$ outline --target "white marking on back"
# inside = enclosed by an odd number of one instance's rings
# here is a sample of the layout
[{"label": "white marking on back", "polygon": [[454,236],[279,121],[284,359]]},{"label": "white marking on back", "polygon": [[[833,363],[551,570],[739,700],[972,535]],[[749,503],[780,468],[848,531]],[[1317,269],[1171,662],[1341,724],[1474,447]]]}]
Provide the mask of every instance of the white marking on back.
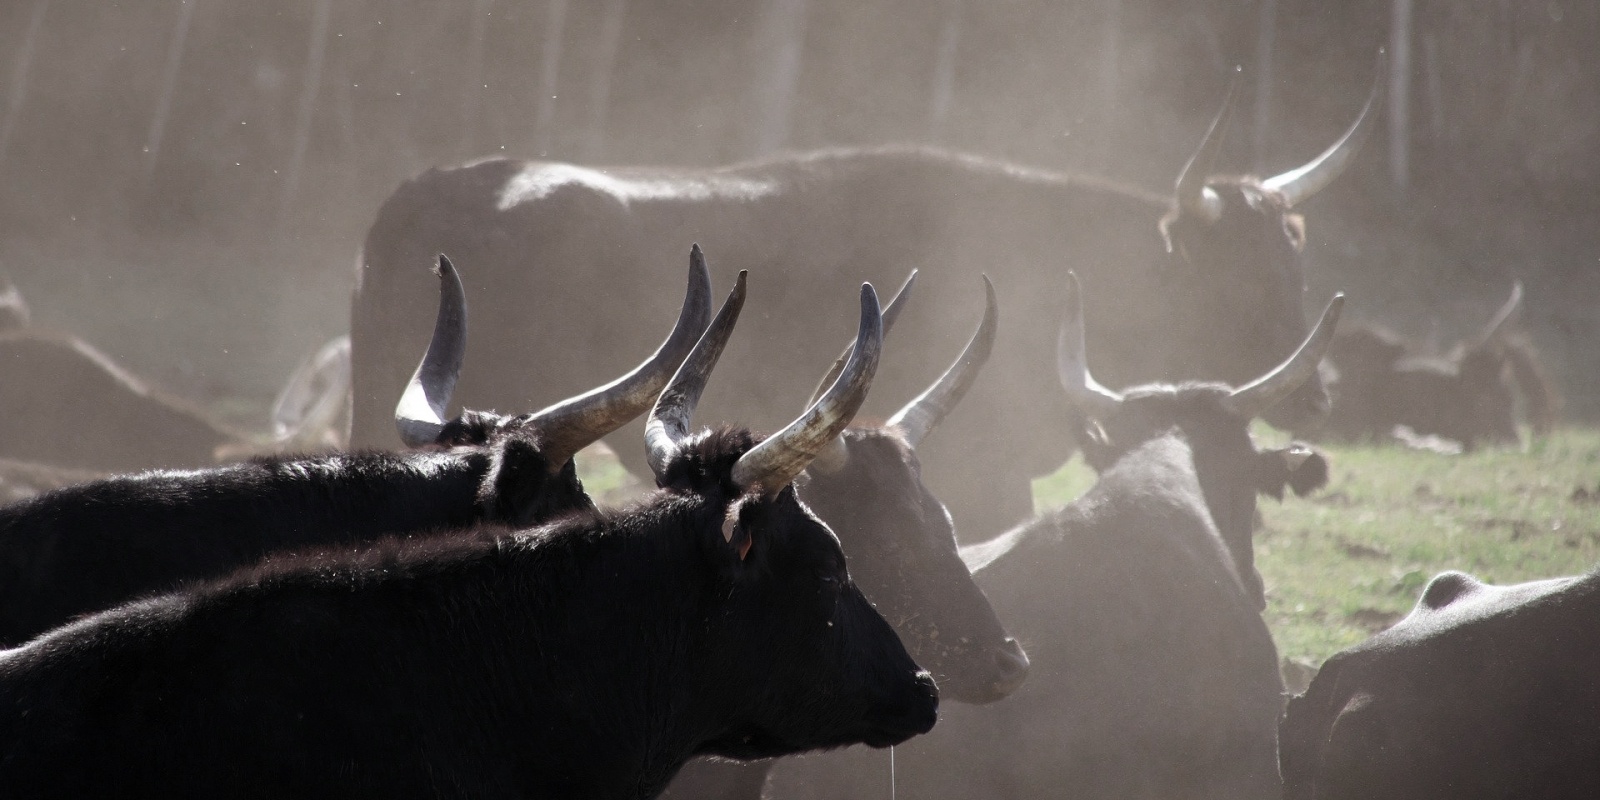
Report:
[{"label": "white marking on back", "polygon": [[506,211],[522,203],[541,200],[563,186],[580,186],[612,197],[624,205],[636,200],[684,199],[697,201],[718,198],[750,200],[774,193],[778,187],[774,181],[705,173],[700,174],[638,173],[631,175],[613,175],[606,171],[560,163],[540,163],[530,165],[507,181],[498,198],[497,210]]}]

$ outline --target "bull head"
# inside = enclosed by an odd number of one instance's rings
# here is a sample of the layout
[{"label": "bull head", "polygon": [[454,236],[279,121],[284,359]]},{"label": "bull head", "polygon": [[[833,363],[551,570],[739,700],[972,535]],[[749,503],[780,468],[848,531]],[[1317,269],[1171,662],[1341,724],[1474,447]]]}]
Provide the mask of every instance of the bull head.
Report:
[{"label": "bull head", "polygon": [[[1387,72],[1387,59],[1380,49],[1374,84],[1359,116],[1343,136],[1320,155],[1303,165],[1260,181],[1260,185],[1282,198],[1284,208],[1293,208],[1328,186],[1347,168],[1376,126],[1374,108],[1383,98]],[[1209,225],[1220,221],[1223,213],[1223,199],[1207,184],[1221,149],[1222,138],[1233,110],[1238,82],[1236,77],[1230,84],[1222,105],[1199,146],[1181,171],[1175,185],[1175,205],[1181,215],[1203,221]]]},{"label": "bull head", "polygon": [[[998,308],[992,283],[985,274],[986,307],[980,325],[957,360],[931,385],[890,417],[885,426],[897,429],[914,450],[958,403],[970,388],[992,350],[998,317]],[[847,465],[849,456],[841,433],[812,464],[813,468],[834,473]],[[889,335],[918,276],[914,269],[883,311],[883,335]],[[852,343],[847,345],[817,387],[810,402],[814,403],[837,378],[856,346]]]}]

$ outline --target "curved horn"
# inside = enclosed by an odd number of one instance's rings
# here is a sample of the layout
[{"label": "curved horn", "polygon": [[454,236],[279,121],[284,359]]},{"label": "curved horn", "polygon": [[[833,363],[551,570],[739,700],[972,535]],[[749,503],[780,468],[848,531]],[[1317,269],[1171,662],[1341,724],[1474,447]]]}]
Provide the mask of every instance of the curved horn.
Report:
[{"label": "curved horn", "polygon": [[1510,298],[1506,302],[1476,338],[1477,346],[1481,346],[1495,340],[1511,324],[1518,318],[1522,309],[1523,295],[1523,285],[1519,279],[1514,284]]},{"label": "curved horn", "polygon": [[986,304],[982,321],[961,355],[935,383],[891,417],[886,424],[900,429],[910,445],[915,448],[940,421],[955,407],[970,388],[991,352],[998,322],[998,307],[992,283],[985,274],[983,278],[986,295]]},{"label": "curved horn", "polygon": [[657,478],[662,477],[666,467],[678,451],[679,442],[688,432],[693,413],[709,376],[724,348],[741,311],[746,293],[746,271],[740,270],[735,285],[715,318],[700,337],[657,400],[647,420],[645,435],[648,462]]},{"label": "curved horn", "polygon": [[838,379],[823,396],[790,424],[744,454],[733,467],[731,477],[735,484],[747,489],[759,486],[770,495],[787,485],[846,428],[865,399],[881,353],[883,321],[877,297],[871,283],[862,285],[860,298],[861,314],[854,350]]},{"label": "curved horn", "polygon": [[1065,313],[1058,339],[1058,370],[1059,378],[1070,403],[1093,418],[1104,418],[1116,413],[1123,400],[1122,396],[1102,386],[1090,374],[1087,366],[1081,288],[1075,272],[1068,271],[1068,294]]},{"label": "curved horn", "polygon": [[464,357],[467,328],[465,293],[458,273],[446,256],[440,253],[434,273],[440,277],[440,296],[435,325],[429,346],[395,408],[396,427],[402,440],[408,447],[419,447],[434,443],[443,429],[445,413],[457,381]]},{"label": "curved horn", "polygon": [[[882,309],[883,333],[886,337],[893,328],[895,321],[903,308],[902,301],[909,297],[918,273],[914,268],[909,274],[887,306]],[[854,340],[846,347],[819,383],[807,403],[808,407],[816,403],[826,391],[837,380],[854,349]]]},{"label": "curved horn", "polygon": [[1326,187],[1346,169],[1376,126],[1374,108],[1380,103],[1384,93],[1387,71],[1387,58],[1381,49],[1374,84],[1358,118],[1340,139],[1315,159],[1300,167],[1263,180],[1262,185],[1282,194],[1288,207],[1294,207]]},{"label": "curved horn", "polygon": [[711,284],[703,254],[697,244],[691,249],[687,288],[679,317],[670,335],[653,354],[635,369],[610,383],[536,412],[527,424],[540,432],[542,451],[552,469],[559,469],[578,451],[621,427],[649,409],[706,329],[711,313]]},{"label": "curved horn", "polygon": [[1294,354],[1272,371],[1252,382],[1236,389],[1224,400],[1224,405],[1229,411],[1247,419],[1258,417],[1267,410],[1290,395],[1315,373],[1332,339],[1344,301],[1343,292],[1336,293],[1326,308],[1318,324]]},{"label": "curved horn", "polygon": [[1181,212],[1204,220],[1209,224],[1217,222],[1222,214],[1221,198],[1205,185],[1218,157],[1227,123],[1231,115],[1239,79],[1236,75],[1230,83],[1221,108],[1208,129],[1200,145],[1181,171],[1176,183],[1175,197]]}]

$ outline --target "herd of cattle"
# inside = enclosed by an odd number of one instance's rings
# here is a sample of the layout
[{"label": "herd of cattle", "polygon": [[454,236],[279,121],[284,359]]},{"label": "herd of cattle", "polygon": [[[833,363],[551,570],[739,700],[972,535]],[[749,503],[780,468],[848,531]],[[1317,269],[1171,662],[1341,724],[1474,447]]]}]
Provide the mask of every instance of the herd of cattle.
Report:
[{"label": "herd of cattle", "polygon": [[[1600,789],[1600,651],[1586,636],[1600,611],[1600,578],[1591,575],[1496,588],[1454,571],[1433,579],[1405,621],[1330,660],[1302,695],[1287,700],[1252,548],[1258,496],[1306,495],[1327,483],[1329,464],[1311,445],[1256,446],[1251,422],[1343,439],[1426,437],[1461,449],[1516,440],[1519,406],[1536,433],[1548,432],[1560,402],[1517,324],[1522,286],[1483,331],[1442,358],[1426,358],[1378,327],[1337,332],[1342,294],[1308,327],[1302,308],[1304,221],[1292,210],[1337,177],[1372,129],[1377,89],[1346,135],[1310,163],[1267,179],[1213,174],[1231,98],[1168,195],[926,148],[836,150],[708,171],[618,170],[495,159],[421,174],[383,203],[359,259],[350,333],[309,360],[275,405],[272,434],[251,439],[139,380],[77,337],[35,329],[17,292],[0,295],[0,364],[23,379],[0,383],[0,618],[0,797],[296,797],[881,798],[1148,798],[1593,797]],[[602,509],[580,483],[574,459],[601,440],[657,488],[631,504]],[[1035,516],[1028,483],[1076,452],[1099,474],[1094,487],[1066,506]],[[748,270],[717,309],[705,255],[694,245],[682,302],[661,277],[689,240]],[[893,772],[870,749],[783,758],[855,744],[897,748]],[[699,406],[720,407],[730,424],[696,427]],[[871,286],[910,275],[886,307]],[[951,324],[979,306],[983,313],[969,339]],[[884,423],[859,422],[870,388]],[[320,452],[236,457],[260,446]]]}]

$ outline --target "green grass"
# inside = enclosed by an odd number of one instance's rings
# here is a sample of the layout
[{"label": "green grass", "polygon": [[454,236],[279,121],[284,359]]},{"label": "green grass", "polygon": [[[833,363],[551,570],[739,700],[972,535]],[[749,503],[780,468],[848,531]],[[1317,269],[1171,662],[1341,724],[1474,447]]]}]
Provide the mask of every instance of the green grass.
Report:
[{"label": "green grass", "polygon": [[[1263,499],[1260,506],[1266,526],[1256,533],[1256,559],[1268,591],[1267,617],[1282,656],[1315,665],[1404,616],[1429,578],[1445,569],[1465,570],[1488,582],[1507,583],[1584,572],[1600,560],[1600,429],[1563,429],[1526,450],[1498,449],[1450,457],[1389,446],[1324,446],[1331,465],[1330,486],[1309,498]],[[1093,483],[1093,473],[1075,459],[1055,474],[1035,482],[1036,505],[1046,509],[1069,501]]]},{"label": "green grass", "polygon": [[[1579,573],[1600,562],[1600,429],[1569,428],[1533,444],[1528,450],[1492,449],[1461,456],[1446,456],[1389,446],[1321,446],[1331,464],[1330,485],[1311,497],[1259,502],[1265,525],[1255,537],[1256,559],[1267,588],[1267,619],[1283,657],[1314,665],[1389,625],[1408,611],[1428,579],[1447,568],[1467,571],[1488,582],[1505,583]],[[602,445],[578,455],[579,474],[590,492],[603,505],[623,502],[644,490]],[[1095,474],[1075,458],[1056,473],[1034,482],[1035,505],[1042,510],[1068,503],[1094,483]],[[1262,427],[1258,439],[1281,444],[1282,436]]]}]

